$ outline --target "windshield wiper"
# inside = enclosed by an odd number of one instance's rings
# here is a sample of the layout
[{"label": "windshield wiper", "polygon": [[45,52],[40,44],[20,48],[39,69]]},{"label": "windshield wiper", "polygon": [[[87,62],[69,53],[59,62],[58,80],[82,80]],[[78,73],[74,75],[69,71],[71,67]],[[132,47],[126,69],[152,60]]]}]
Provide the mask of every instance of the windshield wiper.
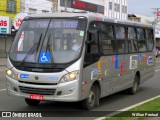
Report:
[{"label": "windshield wiper", "polygon": [[33,46],[28,52],[21,62],[22,65],[26,60],[30,54],[34,53],[36,49],[38,52],[39,44],[40,46],[40,41],[42,37],[42,32],[38,42],[33,45]]},{"label": "windshield wiper", "polygon": [[49,43],[50,38],[51,36],[51,32],[47,41],[46,50],[46,52],[49,51],[51,56],[51,63],[53,63],[53,57],[50,44]]}]

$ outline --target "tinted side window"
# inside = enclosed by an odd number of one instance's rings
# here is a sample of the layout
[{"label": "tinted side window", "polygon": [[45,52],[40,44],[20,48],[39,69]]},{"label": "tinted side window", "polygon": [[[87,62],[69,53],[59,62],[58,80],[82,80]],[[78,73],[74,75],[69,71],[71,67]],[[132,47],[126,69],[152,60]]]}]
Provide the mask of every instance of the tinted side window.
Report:
[{"label": "tinted side window", "polygon": [[129,52],[132,53],[138,52],[138,49],[136,37],[136,31],[134,27],[128,27],[127,31],[128,35],[127,38],[128,36],[128,44]]},{"label": "tinted side window", "polygon": [[126,37],[125,31],[125,27],[120,26],[116,26],[116,30],[115,28],[116,34],[116,39],[125,39]]},{"label": "tinted side window", "polygon": [[102,46],[102,49],[101,47],[102,51],[102,54],[105,55],[109,55],[116,54],[116,45],[115,40],[111,40],[107,39],[109,40],[105,39],[107,40],[102,40],[102,44],[101,42]]},{"label": "tinted side window", "polygon": [[136,36],[135,29],[131,27],[128,27],[128,39],[136,39]]},{"label": "tinted side window", "polygon": [[116,43],[117,43],[117,47],[118,53],[127,53],[128,52],[128,48],[127,41],[125,40],[117,40]]},{"label": "tinted side window", "polygon": [[139,52],[146,52],[147,50],[146,44],[147,40],[146,39],[145,30],[141,28],[137,28],[137,32],[138,46]]},{"label": "tinted side window", "polygon": [[123,26],[119,26],[117,25],[115,29],[116,35],[116,40],[117,48],[117,52],[121,54],[123,53],[127,53],[128,52],[128,48],[126,36],[126,28]]},{"label": "tinted side window", "polygon": [[101,44],[102,48],[101,46],[102,54],[105,55],[109,55],[116,54],[116,44],[114,39],[112,38],[114,38],[114,34],[113,25],[110,25],[106,23],[102,23],[101,26]]},{"label": "tinted side window", "polygon": [[137,40],[128,40],[128,42],[129,52],[133,53],[138,52]]},{"label": "tinted side window", "polygon": [[139,43],[138,44],[139,52],[146,52],[147,48],[146,50],[146,41],[145,40],[141,40],[137,42]]},{"label": "tinted side window", "polygon": [[102,37],[101,35],[102,39],[110,38],[113,38],[114,37],[113,30],[113,26],[112,25],[104,24],[104,22],[101,26]]},{"label": "tinted side window", "polygon": [[140,28],[137,28],[137,36],[138,40],[144,40],[145,38],[145,33],[144,29]]},{"label": "tinted side window", "polygon": [[147,49],[148,51],[152,51],[154,46],[154,37],[153,30],[151,29],[147,29],[146,33],[147,32],[146,36],[147,34]]}]

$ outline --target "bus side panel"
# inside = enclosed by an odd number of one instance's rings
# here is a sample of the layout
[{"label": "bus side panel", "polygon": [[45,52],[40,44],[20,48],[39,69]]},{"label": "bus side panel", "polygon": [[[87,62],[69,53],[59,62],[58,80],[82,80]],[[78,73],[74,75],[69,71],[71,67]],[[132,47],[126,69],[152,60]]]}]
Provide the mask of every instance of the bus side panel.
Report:
[{"label": "bus side panel", "polygon": [[[133,84],[135,73],[136,70],[137,72],[137,69],[131,69],[131,67],[130,67],[132,63],[132,60],[134,59],[129,59],[132,57],[129,57],[133,55],[129,54],[124,54],[124,62],[122,63],[122,67],[123,69],[121,71],[123,76],[122,85],[123,85],[122,89],[126,89],[131,87]],[[134,54],[133,56],[135,56]]]},{"label": "bus side panel", "polygon": [[[91,87],[95,81],[98,81],[100,85],[100,91],[101,89],[100,93],[101,93],[100,97],[102,97],[106,95],[107,94],[109,94],[111,85],[110,84],[110,77],[109,75],[111,66],[110,65],[111,60],[110,60],[106,57],[101,57],[99,61],[88,66],[83,69],[83,77],[82,88],[83,89],[86,88],[86,90],[84,93],[82,89],[82,92],[82,99],[88,98],[87,97],[89,93],[89,91]],[[88,84],[83,84],[83,83],[87,83]]]},{"label": "bus side panel", "polygon": [[155,60],[155,56],[154,56],[153,52],[149,52],[151,53],[144,53],[142,54],[143,58],[141,60],[139,57],[139,68],[141,72],[141,83],[153,77],[154,73]]}]

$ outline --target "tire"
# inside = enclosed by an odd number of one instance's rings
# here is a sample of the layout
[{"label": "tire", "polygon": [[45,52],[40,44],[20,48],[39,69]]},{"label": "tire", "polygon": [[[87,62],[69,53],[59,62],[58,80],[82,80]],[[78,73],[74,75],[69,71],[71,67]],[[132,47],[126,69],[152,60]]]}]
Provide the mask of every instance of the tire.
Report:
[{"label": "tire", "polygon": [[128,89],[127,88],[127,93],[132,95],[136,94],[139,90],[139,78],[137,74],[134,79],[134,82],[132,87]]},{"label": "tire", "polygon": [[99,88],[96,86],[92,86],[89,92],[89,94],[87,98],[88,99],[86,99],[82,101],[81,102],[82,108],[86,110],[90,110],[98,106],[99,106]]},{"label": "tire", "polygon": [[40,102],[39,100],[34,100],[25,98],[25,103],[26,101],[27,105],[32,106],[38,106]]}]

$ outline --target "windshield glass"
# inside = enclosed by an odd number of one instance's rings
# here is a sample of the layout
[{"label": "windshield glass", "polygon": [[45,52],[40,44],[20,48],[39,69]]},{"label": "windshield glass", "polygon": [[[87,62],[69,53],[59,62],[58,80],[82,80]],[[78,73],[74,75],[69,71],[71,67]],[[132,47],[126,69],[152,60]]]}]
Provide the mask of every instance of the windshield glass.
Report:
[{"label": "windshield glass", "polygon": [[23,22],[23,23],[16,36],[10,51],[10,57],[12,60],[21,62],[21,61],[25,62],[40,63],[68,63],[76,59],[80,56],[80,54],[82,47],[85,31],[86,22],[85,20],[75,19],[51,19],[53,20],[47,19],[40,19],[36,20],[30,20]]}]

